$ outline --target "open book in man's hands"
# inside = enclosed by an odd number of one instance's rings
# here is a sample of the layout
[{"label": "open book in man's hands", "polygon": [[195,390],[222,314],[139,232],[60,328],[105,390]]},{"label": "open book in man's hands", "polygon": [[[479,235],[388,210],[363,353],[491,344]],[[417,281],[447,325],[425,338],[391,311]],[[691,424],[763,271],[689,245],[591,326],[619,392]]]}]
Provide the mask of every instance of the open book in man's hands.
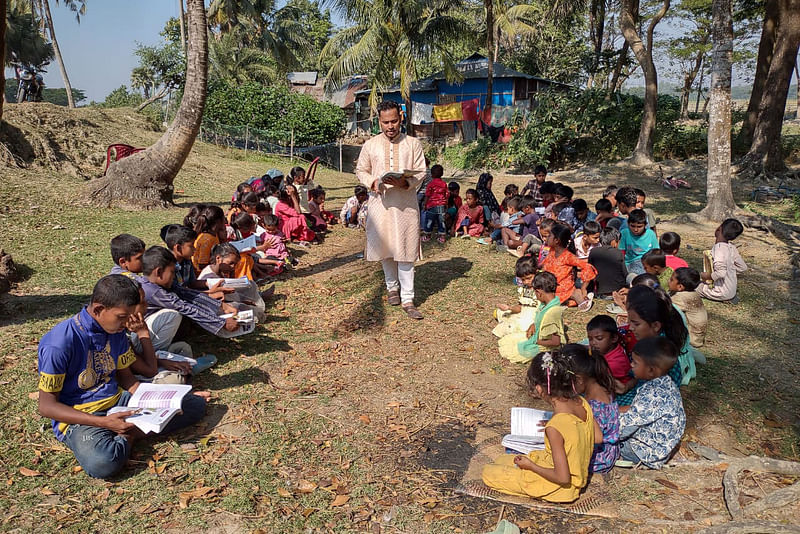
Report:
[{"label": "open book in man's hands", "polygon": [[378,184],[386,183],[385,182],[386,179],[400,179],[404,178],[408,180],[412,178],[416,175],[424,171],[407,170],[407,169],[401,172],[393,171],[386,172],[378,178]]},{"label": "open book in man's hands", "polygon": [[539,450],[544,449],[544,424],[553,416],[552,412],[529,408],[515,407],[511,411],[511,434],[505,436],[502,440],[502,445],[508,448],[521,453],[527,454],[534,450]]},{"label": "open book in man's hands", "polygon": [[174,384],[151,384],[142,382],[129,400],[127,407],[119,406],[109,409],[107,414],[136,410],[136,413],[126,418],[126,422],[132,423],[145,433],[160,433],[174,416],[181,413],[182,398],[192,389],[192,385]]}]

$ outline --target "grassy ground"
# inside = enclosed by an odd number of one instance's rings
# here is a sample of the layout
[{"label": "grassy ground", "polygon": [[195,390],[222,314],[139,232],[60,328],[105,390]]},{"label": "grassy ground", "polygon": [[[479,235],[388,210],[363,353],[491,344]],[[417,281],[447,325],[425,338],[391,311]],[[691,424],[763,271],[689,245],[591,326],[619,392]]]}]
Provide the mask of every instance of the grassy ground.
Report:
[{"label": "grassy ground", "polygon": [[[493,304],[513,301],[513,258],[462,240],[429,246],[417,270],[418,305],[427,319],[411,323],[400,310],[386,305],[380,269],[359,259],[364,234],[337,227],[323,245],[299,252],[301,263],[295,273],[278,281],[279,298],[270,310],[270,321],[245,338],[225,342],[200,333],[191,338],[196,352],[216,353],[220,364],[195,380],[195,386],[213,391],[209,415],[199,428],[137,446],[131,466],[110,483],[89,479],[36,413],[36,344],[42,334],[85,304],[94,282],[111,268],[108,239],[126,231],[156,245],[160,226],[181,220],[189,204],[199,201],[226,202],[238,181],[272,167],[290,168],[287,160],[267,160],[197,144],[176,182],[178,208],[142,213],[80,206],[82,179],[43,168],[3,170],[0,179],[2,246],[21,266],[26,279],[0,301],[0,504],[2,529],[66,531],[155,529],[159,531],[292,532],[484,532],[492,529],[499,515],[530,524],[526,531],[648,530],[640,524],[538,513],[454,495],[451,490],[470,458],[475,428],[487,424],[506,425],[510,406],[532,403],[522,388],[523,369],[500,360],[491,331]],[[800,397],[797,384],[800,367],[793,351],[800,331],[786,245],[766,234],[748,230],[741,239],[741,252],[752,269],[741,278],[741,305],[709,304],[710,328],[706,349],[710,364],[700,368],[698,380],[683,390],[689,420],[686,438],[734,455],[758,454],[798,460]],[[637,184],[649,192],[648,204],[664,219],[702,207],[702,178],[695,179],[692,191],[675,193],[655,188],[650,177],[620,164],[562,172],[554,178],[574,185],[579,195],[592,200],[608,182]],[[676,230],[684,237],[684,258],[699,266],[701,250],[713,244],[713,226],[661,225],[658,231]],[[317,180],[328,190],[328,206],[339,207],[355,185],[354,176],[323,170]],[[659,493],[626,483],[616,498],[643,511],[624,516],[647,518]],[[571,339],[580,340],[589,316],[571,310],[565,313]],[[667,164],[665,172],[695,176],[701,163]],[[522,186],[528,176],[499,176],[495,191],[512,181]],[[152,141],[157,134],[136,129],[138,143]],[[475,184],[477,176],[460,176],[462,187]],[[746,187],[739,187],[738,199],[746,198]],[[113,131],[98,136],[111,143]]]}]

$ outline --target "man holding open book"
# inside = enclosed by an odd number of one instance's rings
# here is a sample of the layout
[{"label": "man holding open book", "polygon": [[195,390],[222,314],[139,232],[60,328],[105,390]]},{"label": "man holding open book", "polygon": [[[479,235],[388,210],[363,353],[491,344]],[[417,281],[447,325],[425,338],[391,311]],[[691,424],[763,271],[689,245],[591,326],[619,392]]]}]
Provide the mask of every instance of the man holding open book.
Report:
[{"label": "man holding open book", "polygon": [[381,261],[385,276],[389,305],[401,305],[412,319],[424,318],[414,305],[414,262],[420,257],[420,216],[416,193],[417,188],[424,177],[425,167],[424,153],[420,141],[400,132],[401,121],[400,106],[396,102],[384,101],[378,105],[378,117],[382,133],[369,140],[362,148],[356,168],[357,179],[371,192],[367,207],[365,260],[370,261]]}]

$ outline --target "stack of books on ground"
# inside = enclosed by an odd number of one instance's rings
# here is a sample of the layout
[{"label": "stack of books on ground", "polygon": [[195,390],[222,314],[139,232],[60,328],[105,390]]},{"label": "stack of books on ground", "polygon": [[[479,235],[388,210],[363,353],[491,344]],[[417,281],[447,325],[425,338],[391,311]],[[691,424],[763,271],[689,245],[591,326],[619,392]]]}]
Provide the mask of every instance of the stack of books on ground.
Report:
[{"label": "stack of books on ground", "polygon": [[124,419],[128,422],[133,424],[146,434],[151,433],[160,433],[175,416],[181,412],[182,399],[192,389],[192,385],[174,384],[158,384],[140,383],[136,391],[129,400],[127,406],[116,406],[107,411],[107,415],[134,410],[138,412]]},{"label": "stack of books on ground", "polygon": [[502,445],[511,453],[529,454],[532,450],[540,450],[544,449],[544,424],[553,416],[552,412],[529,408],[515,407],[511,411],[511,433],[503,437],[502,441]]}]

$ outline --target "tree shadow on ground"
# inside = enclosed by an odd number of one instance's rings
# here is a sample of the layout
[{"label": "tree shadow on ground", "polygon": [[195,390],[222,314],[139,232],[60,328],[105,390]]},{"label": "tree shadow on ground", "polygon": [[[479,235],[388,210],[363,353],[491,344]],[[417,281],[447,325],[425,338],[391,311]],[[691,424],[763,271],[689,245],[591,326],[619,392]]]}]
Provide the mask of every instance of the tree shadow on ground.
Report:
[{"label": "tree shadow on ground", "polygon": [[306,277],[316,275],[326,271],[331,270],[356,261],[363,259],[363,252],[356,252],[358,253],[343,254],[339,254],[321,262],[301,269],[293,270],[292,273],[292,278]]},{"label": "tree shadow on ground", "polygon": [[415,269],[415,299],[417,306],[421,305],[431,296],[444,290],[451,281],[462,277],[473,267],[473,262],[462,257],[454,257],[446,260],[432,261],[420,264]]},{"label": "tree shadow on ground", "polygon": [[42,295],[16,295],[10,294],[0,295],[0,327],[26,323],[32,320],[40,321],[55,318],[60,318],[75,313],[88,303],[90,294]]}]

